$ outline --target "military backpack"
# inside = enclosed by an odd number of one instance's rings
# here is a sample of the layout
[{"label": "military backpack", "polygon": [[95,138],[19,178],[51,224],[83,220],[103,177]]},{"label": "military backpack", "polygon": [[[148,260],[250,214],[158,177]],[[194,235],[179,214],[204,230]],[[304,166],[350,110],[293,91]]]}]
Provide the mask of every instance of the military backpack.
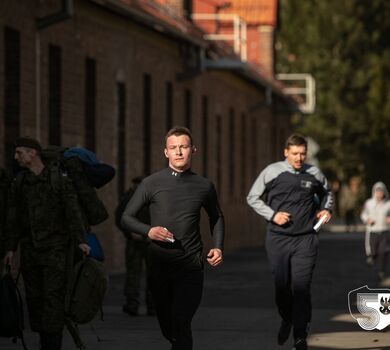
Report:
[{"label": "military backpack", "polygon": [[93,188],[101,188],[112,180],[115,175],[115,169],[111,166],[98,160],[95,153],[83,147],[72,147],[68,148],[57,146],[50,146],[43,150],[42,155],[43,161],[47,163],[56,162],[62,165],[66,169],[64,170],[72,171],[74,165],[68,165],[68,160],[73,159],[78,159],[78,167],[80,167],[85,175],[88,182]]},{"label": "military backpack", "polygon": [[84,349],[85,347],[81,339],[77,325],[91,322],[100,311],[101,319],[103,319],[103,314],[102,307],[103,301],[108,285],[108,278],[103,264],[95,259],[90,257],[85,257],[75,265],[69,277],[65,301],[65,315],[66,325],[75,342],[76,346],[80,349]]},{"label": "military backpack", "polygon": [[108,213],[103,203],[99,198],[95,189],[103,186],[112,180],[115,175],[114,168],[99,161],[94,153],[84,148],[78,147],[67,148],[56,146],[50,146],[42,151],[42,158],[45,163],[51,165],[52,169],[57,167],[60,171],[67,173],[72,181],[78,195],[80,206],[87,219],[89,225],[96,225],[104,221],[108,218]]},{"label": "military backpack", "polygon": [[[104,221],[108,218],[108,213],[103,203],[98,196],[95,189],[102,186],[110,181],[115,176],[115,171],[111,166],[101,163],[92,163],[96,161],[91,158],[94,153],[82,148],[71,148],[69,149],[57,146],[51,146],[43,150],[42,155],[42,159],[46,166],[50,166],[50,182],[55,192],[61,187],[61,176],[66,173],[73,184],[77,194],[80,207],[89,225],[97,225]],[[16,184],[17,188],[21,188],[24,178],[25,171],[21,171],[16,177]],[[90,155],[90,158],[86,158],[85,154]]]}]

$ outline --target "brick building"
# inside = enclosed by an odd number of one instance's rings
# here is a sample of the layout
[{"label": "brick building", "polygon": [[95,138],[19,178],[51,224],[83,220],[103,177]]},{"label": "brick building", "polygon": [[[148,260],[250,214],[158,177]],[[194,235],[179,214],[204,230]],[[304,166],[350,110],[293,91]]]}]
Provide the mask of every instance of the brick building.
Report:
[{"label": "brick building", "polygon": [[[197,2],[170,0],[1,0],[0,6],[0,166],[9,166],[12,158],[12,141],[20,135],[31,135],[41,140],[42,144],[80,145],[95,151],[100,159],[117,167],[117,176],[110,184],[100,190],[100,194],[112,215],[120,193],[130,185],[132,177],[157,171],[166,165],[162,150],[162,141],[167,129],[174,125],[186,125],[192,129],[198,150],[194,163],[194,171],[210,178],[214,182],[219,193],[227,227],[226,249],[258,244],[262,242],[262,222],[248,208],[245,197],[255,177],[266,164],[281,157],[283,139],[290,133],[289,119],[296,106],[294,101],[283,94],[280,84],[272,78],[272,70],[262,68],[255,58],[248,63],[243,62],[227,42],[206,40],[199,24],[190,17]],[[100,237],[107,256],[107,264],[112,272],[124,271],[123,255],[124,239],[116,228],[112,216],[108,221],[94,228]]]}]

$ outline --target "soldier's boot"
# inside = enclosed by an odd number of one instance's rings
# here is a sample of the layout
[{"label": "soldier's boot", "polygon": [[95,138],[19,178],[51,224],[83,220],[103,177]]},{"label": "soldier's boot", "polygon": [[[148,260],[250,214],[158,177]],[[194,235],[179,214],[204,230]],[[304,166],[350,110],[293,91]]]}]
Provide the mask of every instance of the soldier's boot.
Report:
[{"label": "soldier's boot", "polygon": [[139,302],[136,295],[133,295],[135,293],[131,293],[133,294],[128,296],[127,297],[127,303],[123,305],[122,310],[123,312],[128,314],[131,316],[137,316],[138,314]]}]

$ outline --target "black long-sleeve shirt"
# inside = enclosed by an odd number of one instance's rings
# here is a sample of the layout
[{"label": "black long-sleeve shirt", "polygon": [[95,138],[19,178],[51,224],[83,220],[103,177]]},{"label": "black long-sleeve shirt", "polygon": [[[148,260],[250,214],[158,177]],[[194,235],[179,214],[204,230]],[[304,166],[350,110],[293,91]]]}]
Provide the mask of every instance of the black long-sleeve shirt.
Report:
[{"label": "black long-sleeve shirt", "polygon": [[[131,231],[143,235],[147,235],[151,227],[160,226],[167,228],[173,234],[175,239],[174,243],[167,242],[153,241],[150,246],[152,256],[156,259],[160,259],[170,262],[184,262],[202,251],[202,244],[199,225],[201,208],[205,209],[209,216],[210,228],[214,241],[215,248],[223,249],[224,229],[224,222],[222,213],[219,206],[215,189],[211,182],[189,170],[179,173],[170,168],[166,168],[144,179],[132,197],[123,214],[121,222],[122,226]],[[151,222],[149,226],[137,219],[136,214],[145,205],[149,206]]]}]

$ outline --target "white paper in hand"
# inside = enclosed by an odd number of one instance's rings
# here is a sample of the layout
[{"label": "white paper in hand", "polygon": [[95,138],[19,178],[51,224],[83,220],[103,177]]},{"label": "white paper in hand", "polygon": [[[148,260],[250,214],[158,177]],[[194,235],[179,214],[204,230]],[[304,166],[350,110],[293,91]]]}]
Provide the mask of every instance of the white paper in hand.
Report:
[{"label": "white paper in hand", "polygon": [[313,228],[316,232],[318,232],[323,224],[327,217],[326,213],[325,215],[323,215]]},{"label": "white paper in hand", "polygon": [[[175,239],[173,238],[166,238],[166,240],[172,243],[176,242],[175,241]],[[164,230],[167,231],[168,231],[167,228],[164,227]]]}]

